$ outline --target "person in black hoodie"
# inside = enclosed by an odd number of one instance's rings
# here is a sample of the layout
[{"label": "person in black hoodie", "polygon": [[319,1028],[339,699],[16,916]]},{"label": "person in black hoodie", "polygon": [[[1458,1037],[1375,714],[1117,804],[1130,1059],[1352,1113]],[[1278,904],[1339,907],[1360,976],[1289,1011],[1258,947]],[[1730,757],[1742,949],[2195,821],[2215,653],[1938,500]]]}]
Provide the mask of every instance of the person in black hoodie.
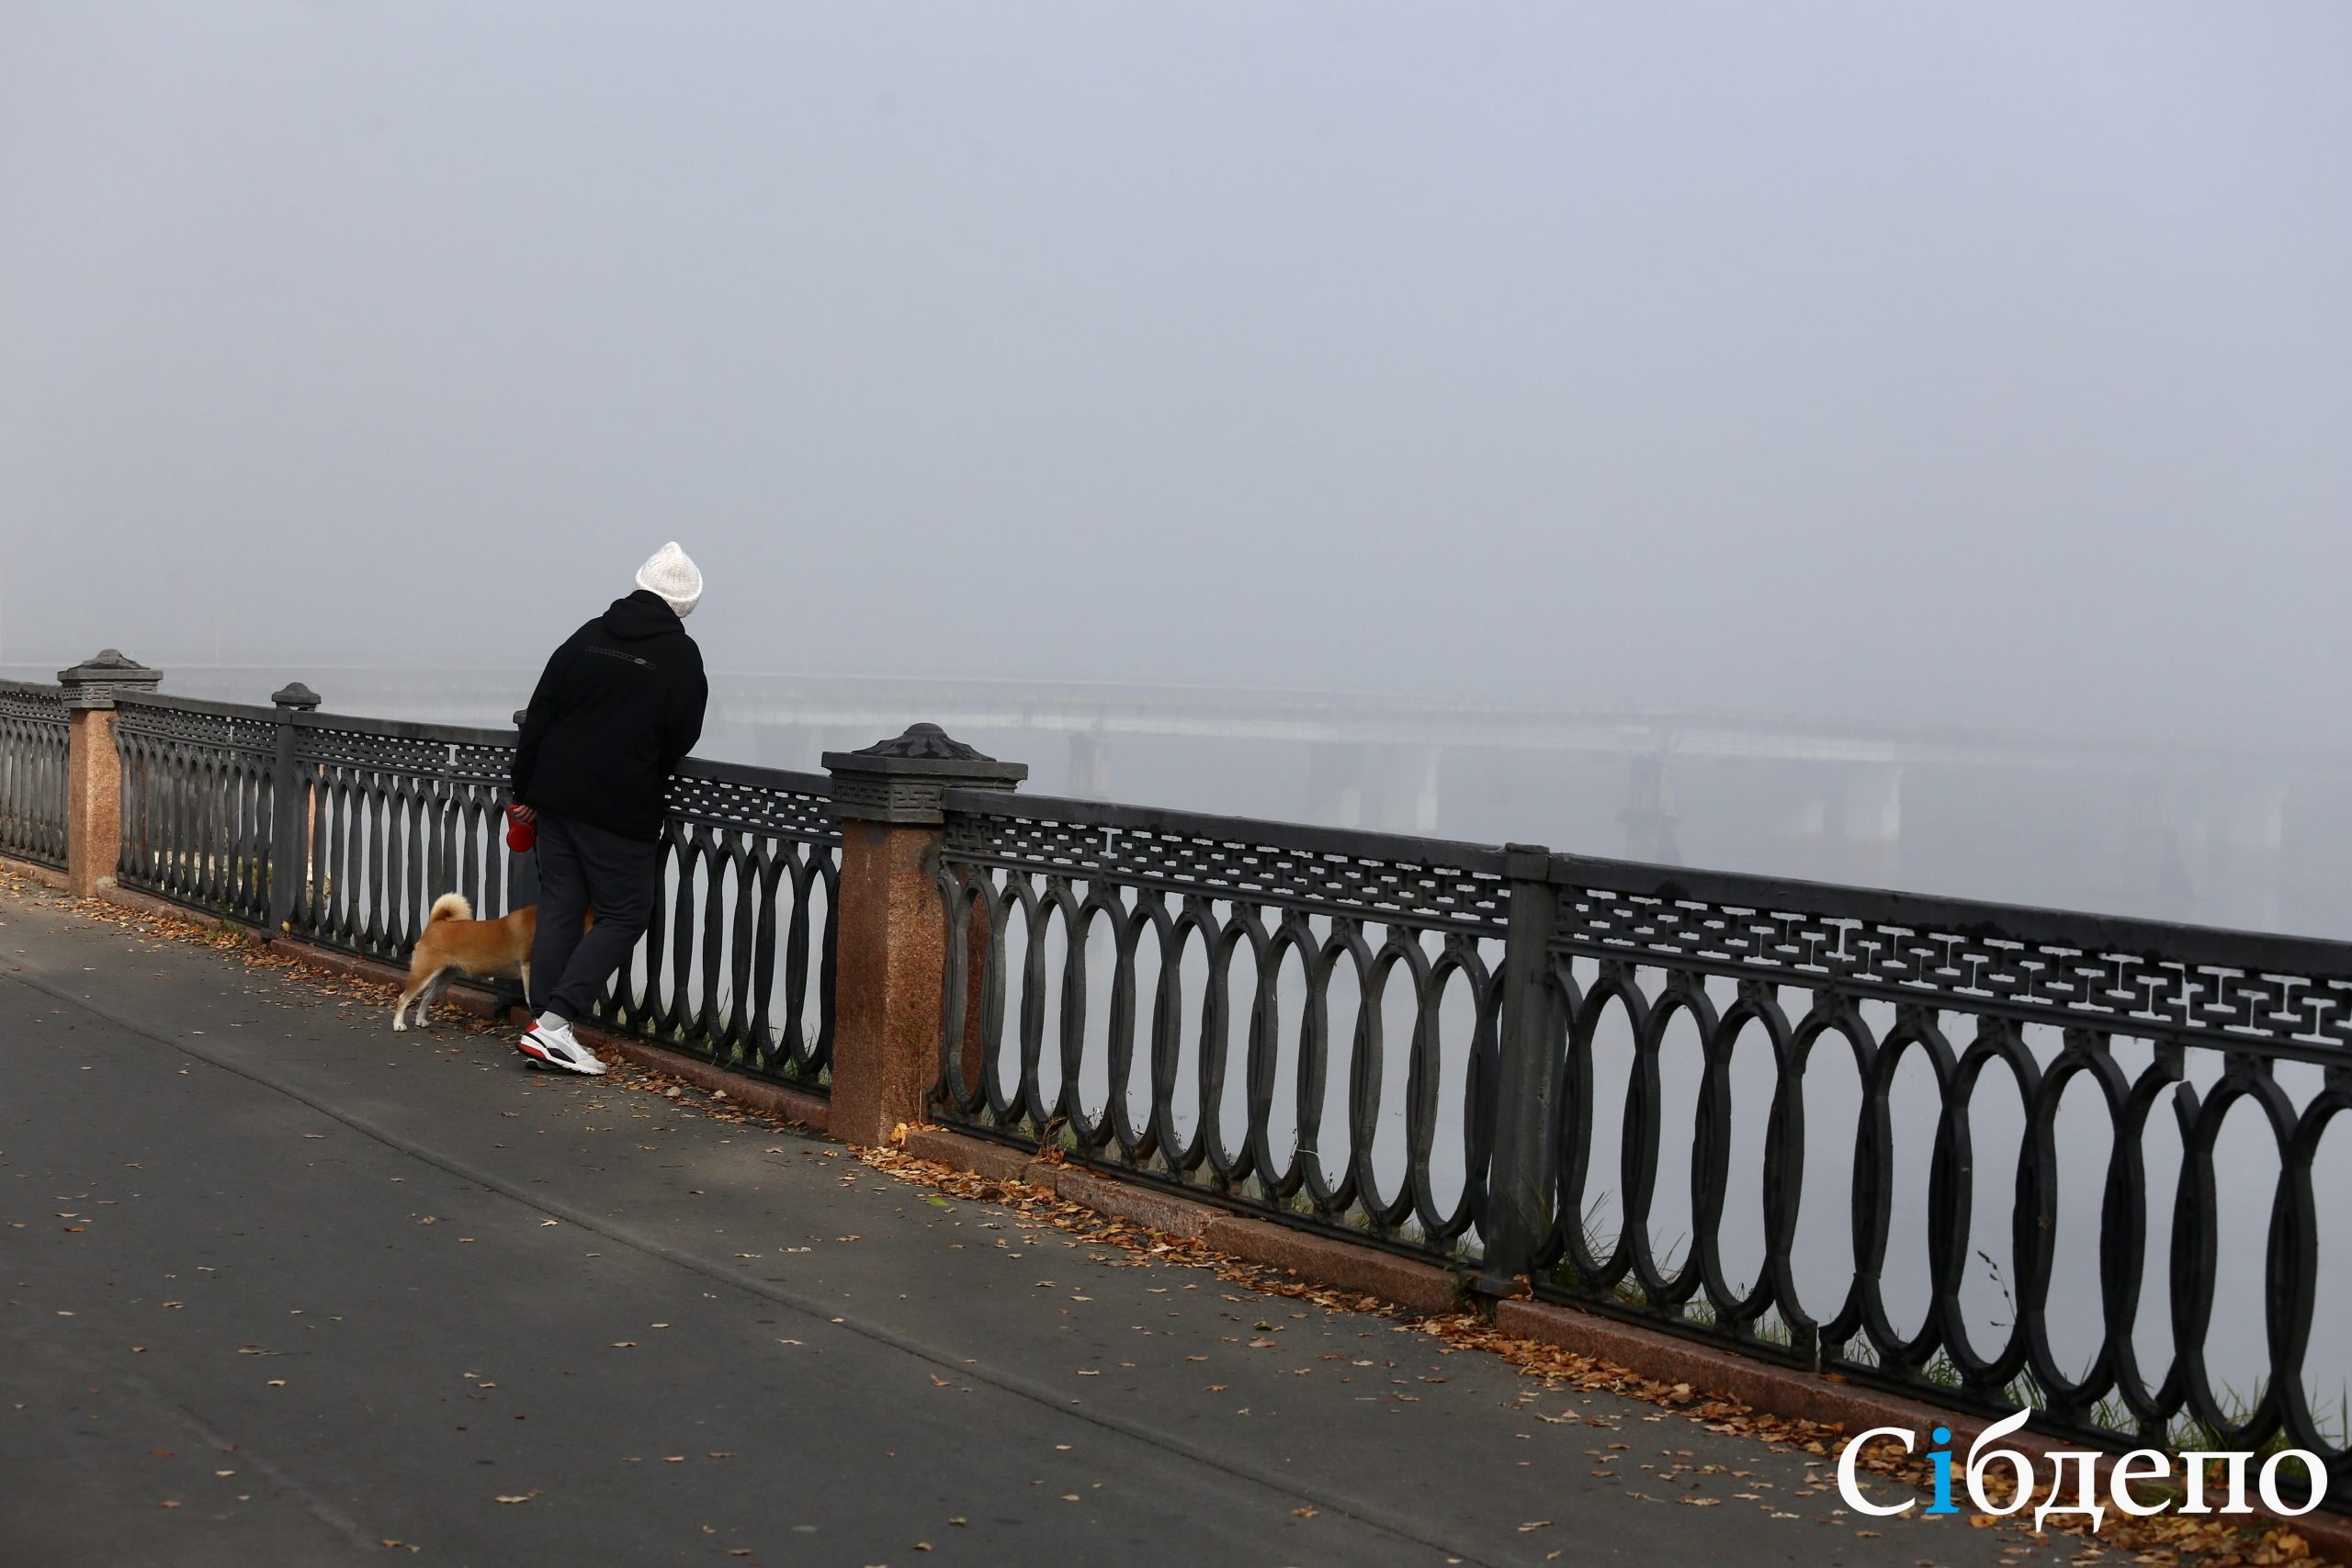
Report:
[{"label": "person in black hoodie", "polygon": [[[699,649],[681,623],[700,600],[701,572],[673,540],[648,560],[636,575],[637,590],[578,629],[549,659],[524,717],[510,781],[518,818],[536,824],[541,901],[529,972],[535,1019],[516,1043],[523,1055],[545,1065],[591,1076],[605,1073],[607,1066],[572,1034],[570,1022],[585,1015],[645,931],[656,897],[667,781],[700,736],[708,693]],[[596,923],[582,930],[591,908]]]}]

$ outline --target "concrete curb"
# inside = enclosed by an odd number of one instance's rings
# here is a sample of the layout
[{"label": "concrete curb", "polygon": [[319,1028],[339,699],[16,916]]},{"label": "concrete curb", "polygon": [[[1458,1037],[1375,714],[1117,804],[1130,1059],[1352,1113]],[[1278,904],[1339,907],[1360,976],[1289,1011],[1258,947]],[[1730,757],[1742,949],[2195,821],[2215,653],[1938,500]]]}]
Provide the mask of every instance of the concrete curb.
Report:
[{"label": "concrete curb", "polygon": [[775,1115],[797,1125],[823,1134],[829,1129],[830,1103],[826,1097],[781,1083],[734,1071],[664,1047],[591,1025],[573,1024],[574,1032],[591,1045],[670,1077],[679,1078],[707,1090],[725,1093],[729,1102]]},{"label": "concrete curb", "polygon": [[266,933],[233,917],[209,913],[187,907],[142,891],[119,886],[109,879],[102,882],[94,897],[100,900],[151,917],[174,919],[187,924],[219,926],[227,925],[250,933],[258,941],[266,937]]},{"label": "concrete curb", "polygon": [[[117,884],[112,878],[101,879],[96,898],[145,915],[166,917],[192,924],[222,919]],[[51,866],[0,853],[0,869],[32,881],[53,892],[75,897],[68,874]],[[228,921],[243,929],[243,922]]]},{"label": "concrete curb", "polygon": [[70,893],[70,884],[64,873],[45,865],[0,853],[0,868],[37,883],[51,891]]},{"label": "concrete curb", "polygon": [[1167,1234],[1199,1240],[1213,1249],[1251,1262],[1284,1269],[1313,1283],[1385,1301],[1424,1314],[1459,1311],[1463,1304],[1455,1276],[1443,1269],[1344,1240],[1231,1213],[1216,1206],[1117,1179],[1082,1167],[1035,1159],[1024,1151],[933,1126],[910,1128],[901,1146],[908,1155],[1002,1180],[1021,1180],[1102,1214]]}]

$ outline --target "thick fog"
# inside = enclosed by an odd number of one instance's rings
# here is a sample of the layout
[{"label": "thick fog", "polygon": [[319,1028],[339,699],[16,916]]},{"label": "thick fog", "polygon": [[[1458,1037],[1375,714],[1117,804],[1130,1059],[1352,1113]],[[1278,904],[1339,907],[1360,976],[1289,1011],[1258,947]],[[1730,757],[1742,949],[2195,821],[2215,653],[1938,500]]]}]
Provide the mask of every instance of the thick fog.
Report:
[{"label": "thick fog", "polygon": [[[165,691],[254,700],[299,675],[343,712],[504,724],[544,654],[675,537],[707,575],[692,628],[718,676],[702,754],[803,768],[910,718],[942,716],[1054,791],[2352,938],[2352,8],[2340,4],[1182,5],[0,3],[0,672],[38,675],[111,644],[169,671]],[[933,694],[824,705],[868,676],[1226,687],[1445,699],[1386,738],[975,718]],[[2248,1110],[2223,1140],[2216,1377],[2250,1388],[2267,1364],[2258,1292],[2277,1155]],[[2065,1124],[2055,1328],[2072,1355],[2097,1341],[2100,1134]],[[1616,751],[1453,736],[1442,716],[1500,703],[1706,712]],[[1928,1089],[1898,1088],[1897,1308],[1924,1312]],[[1999,1107],[1973,1115],[1980,1238],[2026,1123]],[[1801,1260],[1844,1290],[1843,1201],[1808,1206]],[[1998,1236],[1966,1267],[1971,1322],[2015,1315]],[[2302,1373],[2341,1433],[2346,1345],[2324,1325]],[[1870,756],[1869,738],[1928,726],[1983,732],[1933,754]],[[1659,1245],[1690,1228],[1669,1135]],[[1696,1052],[1673,1047],[1664,1093],[1696,1108]],[[1402,1109],[1383,1122],[1387,1180],[1401,1168]],[[2317,1299],[2340,1297],[2347,1264],[2331,1249]],[[2178,1156],[2154,1146],[2150,1187],[2168,1193]],[[1623,1213],[1602,1178],[1588,1224]],[[2316,1190],[2347,1190],[2333,1144]],[[2307,1102],[2316,1068],[2278,1073]]]},{"label": "thick fog", "polygon": [[[1130,681],[1690,707],[2332,753],[2351,743],[2352,542],[2352,12],[2337,6],[80,6],[6,0],[0,53],[0,663],[39,669],[114,644],[192,680],[202,663],[528,665],[675,536],[709,578],[694,628],[716,670]],[[1449,758],[1445,827],[1500,838],[1538,810],[1489,781],[1526,762]],[[1299,807],[1184,783],[1205,752],[1129,748],[1116,793],[1286,815]],[[1686,827],[1684,852],[1728,864],[1767,861],[1736,815]],[[1587,791],[1613,822],[1615,774]]]}]

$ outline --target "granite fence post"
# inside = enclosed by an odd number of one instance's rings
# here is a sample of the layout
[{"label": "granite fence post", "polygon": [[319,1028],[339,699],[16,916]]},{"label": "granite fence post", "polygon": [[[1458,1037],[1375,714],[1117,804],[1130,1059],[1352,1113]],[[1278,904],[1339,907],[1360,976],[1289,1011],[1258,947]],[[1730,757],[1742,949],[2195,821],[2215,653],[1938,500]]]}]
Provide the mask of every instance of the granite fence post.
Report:
[{"label": "granite fence post", "polygon": [[854,1145],[887,1144],[897,1125],[922,1122],[930,1091],[940,1076],[947,923],[938,879],[946,814],[942,796],[949,789],[1012,790],[1027,775],[1027,766],[990,759],[930,724],[917,724],[899,737],[854,752],[824,752],[821,763],[834,780],[831,808],[842,829],[837,936],[837,973],[830,1132]]}]

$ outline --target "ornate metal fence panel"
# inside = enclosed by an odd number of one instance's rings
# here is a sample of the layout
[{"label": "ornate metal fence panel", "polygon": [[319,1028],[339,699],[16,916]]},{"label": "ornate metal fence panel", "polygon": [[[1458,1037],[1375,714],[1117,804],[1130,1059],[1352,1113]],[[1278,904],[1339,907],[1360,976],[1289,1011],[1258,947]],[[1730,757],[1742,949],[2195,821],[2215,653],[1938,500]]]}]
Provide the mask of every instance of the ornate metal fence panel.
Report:
[{"label": "ornate metal fence panel", "polygon": [[67,770],[69,723],[61,688],[33,683],[0,681],[0,852],[62,869],[66,863]]},{"label": "ornate metal fence panel", "polygon": [[[662,893],[653,924],[595,1010],[601,1022],[723,1065],[822,1089],[830,1075],[839,831],[825,817],[826,779],[689,761],[675,780],[663,839]],[[294,907],[294,933],[367,956],[403,962],[436,896],[463,891],[481,918],[503,913],[516,901],[503,831],[514,742],[500,732],[306,715],[294,720],[307,874]]]},{"label": "ornate metal fence panel", "polygon": [[940,881],[949,937],[935,1114],[965,1128],[1256,1212],[1438,1258],[1556,1299],[1968,1409],[2033,1407],[2041,1429],[2106,1444],[2308,1448],[2330,1461],[2334,1506],[2352,1505],[2352,1336],[2321,1307],[2352,1283],[2352,945],[1080,803],[949,791]]},{"label": "ornate metal fence panel", "polygon": [[940,885],[949,920],[945,1020],[935,1106],[942,1120],[1291,1222],[1443,1259],[1476,1252],[1493,1108],[1498,966],[1509,901],[1498,852],[1469,846],[1074,802],[950,791]]},{"label": "ornate metal fence panel", "polygon": [[287,819],[302,842],[289,848],[306,870],[291,901],[290,931],[300,937],[366,956],[403,963],[436,897],[452,890],[467,897],[478,919],[501,916],[511,908],[511,878],[502,828],[513,739],[494,731],[305,714],[293,718],[292,771],[300,799]]},{"label": "ornate metal fence panel", "polygon": [[[502,732],[144,696],[119,698],[116,729],[123,770],[121,882],[185,905],[287,931],[303,940],[393,964],[403,964],[437,896],[461,892],[481,919],[498,917],[531,897],[504,845],[503,819],[514,741]],[[653,924],[596,1010],[612,1026],[729,1066],[825,1089],[831,1062],[840,832],[826,814],[826,777],[688,761],[675,779],[663,841],[662,895]],[[62,709],[53,747],[42,727],[40,699],[0,691],[0,816],[9,838],[62,860]]]},{"label": "ornate metal fence panel", "polygon": [[662,897],[646,937],[598,1010],[610,1024],[726,1066],[822,1089],[831,1082],[841,831],[826,812],[830,782],[825,776],[689,761],[673,782],[663,835]]},{"label": "ornate metal fence panel", "polygon": [[121,766],[121,844],[116,876],[120,883],[196,908],[258,923],[267,919],[272,852],[273,766],[279,724],[273,709],[149,695],[117,700],[114,734]]},{"label": "ornate metal fence panel", "polygon": [[[2343,1387],[2352,1372],[2342,1334],[2324,1361],[2311,1359],[2322,1266],[2342,1285],[2352,1243],[2352,1119],[2323,1144],[2352,1092],[2352,946],[1555,856],[1545,974],[1555,1187],[1533,1277],[1536,1292],[1962,1406],[2006,1411],[2030,1403],[2043,1429],[2091,1438],[2249,1449],[2280,1438],[2331,1459],[2335,1506],[2352,1502]],[[2313,1182],[2324,1146],[2334,1176]]]}]

